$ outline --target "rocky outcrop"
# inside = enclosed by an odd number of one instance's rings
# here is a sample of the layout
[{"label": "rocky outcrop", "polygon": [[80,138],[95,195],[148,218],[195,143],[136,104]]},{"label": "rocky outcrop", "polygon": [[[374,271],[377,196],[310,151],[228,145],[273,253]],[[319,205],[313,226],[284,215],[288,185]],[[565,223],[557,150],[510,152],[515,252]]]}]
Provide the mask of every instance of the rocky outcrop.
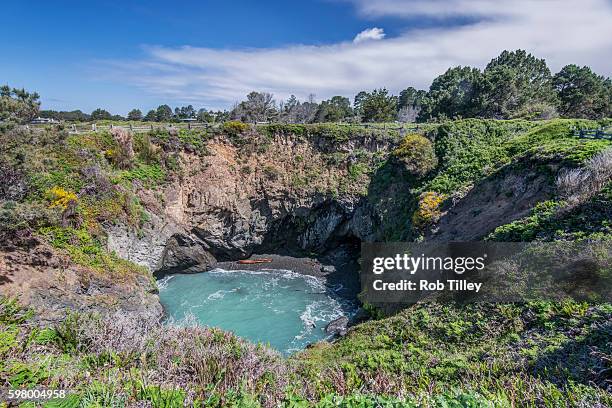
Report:
[{"label": "rocky outcrop", "polygon": [[329,335],[335,335],[342,336],[346,335],[348,328],[349,318],[342,316],[330,322],[325,328],[325,333]]},{"label": "rocky outcrop", "polygon": [[122,310],[144,320],[159,320],[163,313],[157,294],[157,288],[152,276],[144,271],[136,272],[129,275],[113,276],[74,264],[67,255],[60,254],[50,246],[31,236],[14,246],[4,245],[0,246],[0,292],[3,296],[16,297],[22,304],[27,305],[36,311],[36,319],[43,323],[53,323],[65,319],[67,311],[89,312],[103,314],[112,313],[117,310]]},{"label": "rocky outcrop", "polygon": [[158,270],[165,273],[179,272],[188,273],[192,273],[213,268],[216,264],[216,259],[197,242],[184,235],[177,234],[171,237],[166,243]]},{"label": "rocky outcrop", "polygon": [[[182,176],[156,191],[139,189],[139,199],[151,217],[145,226],[136,232],[118,227],[108,228],[108,247],[120,256],[147,267],[158,275],[174,272],[195,272],[214,267],[215,260],[224,261],[246,258],[255,253],[266,252],[296,254],[322,253],[346,240],[373,239],[377,234],[372,215],[372,207],[363,193],[370,181],[367,175],[347,181],[347,166],[327,163],[327,152],[332,147],[285,137],[278,137],[263,152],[247,152],[225,141],[213,141],[206,146],[211,154],[204,156],[182,153]],[[375,150],[389,148],[383,144],[371,142],[364,144]],[[349,150],[356,147],[346,145]]]},{"label": "rocky outcrop", "polygon": [[435,228],[427,237],[429,240],[442,242],[451,241],[472,241],[479,240],[499,226],[527,216],[537,203],[551,198],[554,192],[551,174],[557,171],[557,166],[549,163],[548,172],[544,171],[547,167],[536,163],[519,163],[502,168],[494,174],[478,183],[461,199],[451,208],[443,214]]}]

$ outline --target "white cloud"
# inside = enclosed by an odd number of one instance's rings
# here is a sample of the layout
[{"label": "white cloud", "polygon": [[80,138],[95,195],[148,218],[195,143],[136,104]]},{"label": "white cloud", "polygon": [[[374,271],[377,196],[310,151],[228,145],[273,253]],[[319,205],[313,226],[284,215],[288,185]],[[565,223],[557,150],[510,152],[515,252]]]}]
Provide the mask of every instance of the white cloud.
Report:
[{"label": "white cloud", "polygon": [[[384,16],[435,18],[438,23],[432,28],[407,31],[398,36],[380,41],[357,41],[361,33],[352,41],[320,46],[304,45],[255,49],[216,49],[185,46],[176,48],[159,46],[146,49],[147,56],[144,60],[115,62],[111,74],[114,80],[137,85],[169,102],[192,103],[203,106],[226,108],[252,90],[273,92],[279,100],[293,94],[303,99],[313,92],[320,99],[339,94],[350,96],[361,90],[386,87],[395,93],[408,86],[427,88],[434,77],[442,73],[450,66],[467,65],[482,67],[503,50],[521,48],[546,59],[553,71],[568,63],[589,65],[597,72],[608,76],[612,73],[612,4],[607,0],[495,0],[351,0],[357,12],[372,19]],[[450,25],[444,20],[455,16],[470,17],[470,24]]]},{"label": "white cloud", "polygon": [[385,36],[384,30],[380,28],[375,27],[368,29],[364,30],[357,34],[353,40],[353,43],[358,43],[371,40],[382,40]]}]

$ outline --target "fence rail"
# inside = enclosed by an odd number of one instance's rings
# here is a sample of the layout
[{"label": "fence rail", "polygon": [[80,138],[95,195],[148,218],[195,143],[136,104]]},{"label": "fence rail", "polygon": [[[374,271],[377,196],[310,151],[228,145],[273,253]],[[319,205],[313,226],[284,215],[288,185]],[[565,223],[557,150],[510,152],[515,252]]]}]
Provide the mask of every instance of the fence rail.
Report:
[{"label": "fence rail", "polygon": [[[99,124],[95,123],[66,125],[67,129],[70,134],[82,134],[99,131],[109,131],[114,128],[121,128],[136,133],[144,133],[152,130],[159,129],[169,130],[174,129],[214,129],[218,128],[222,125],[218,123],[214,124],[197,122],[195,123],[152,123],[148,125],[137,125],[127,124],[129,125]],[[419,131],[419,125],[412,123],[399,124],[393,123],[332,123],[337,126],[341,126],[360,127],[366,129],[397,131],[401,134],[411,131]],[[50,125],[48,124],[31,124],[26,127],[41,130]],[[254,125],[268,125],[275,124],[274,122],[258,122]],[[312,124],[315,125],[322,123]]]},{"label": "fence rail", "polygon": [[573,131],[573,135],[585,139],[612,140],[612,134],[605,131],[607,129],[576,129]]}]

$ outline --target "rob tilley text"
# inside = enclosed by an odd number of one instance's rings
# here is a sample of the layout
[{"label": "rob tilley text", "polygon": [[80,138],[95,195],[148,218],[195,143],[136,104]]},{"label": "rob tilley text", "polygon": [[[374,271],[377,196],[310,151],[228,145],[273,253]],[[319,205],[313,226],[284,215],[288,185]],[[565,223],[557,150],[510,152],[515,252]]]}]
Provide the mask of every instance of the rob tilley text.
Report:
[{"label": "rob tilley text", "polygon": [[[435,257],[422,255],[417,257],[406,254],[397,254],[392,257],[373,257],[372,271],[376,276],[391,271],[415,275],[418,271],[433,272],[453,272],[458,275],[473,271],[482,271],[485,267],[486,254],[480,257]],[[373,289],[377,291],[390,290],[394,291],[401,290],[439,291],[443,290],[458,291],[479,291],[483,283],[469,282],[464,279],[447,279],[445,283],[439,280],[420,279],[418,282],[412,279],[404,279],[394,282],[386,282],[381,279],[377,279],[372,282]]]}]

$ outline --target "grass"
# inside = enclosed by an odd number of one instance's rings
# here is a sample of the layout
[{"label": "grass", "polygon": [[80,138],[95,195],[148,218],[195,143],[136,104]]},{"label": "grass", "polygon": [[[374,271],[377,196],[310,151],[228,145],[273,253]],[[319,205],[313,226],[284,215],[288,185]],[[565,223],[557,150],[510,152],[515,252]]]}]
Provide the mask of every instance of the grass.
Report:
[{"label": "grass", "polygon": [[611,352],[609,318],[612,313],[610,304],[595,306],[573,302],[556,303],[447,305],[431,304],[415,305],[394,316],[361,324],[335,344],[321,343],[285,360],[263,346],[248,343],[220,330],[199,327],[185,328],[142,322],[120,313],[105,318],[88,315],[72,315],[57,327],[41,329],[29,324],[32,314],[10,299],[0,297],[0,381],[13,388],[38,387],[72,389],[73,393],[64,406],[121,406],[147,400],[154,407],[204,406],[209,407],[370,407],[472,407],[583,406],[587,407],[606,406],[612,403],[612,396],[605,391],[607,359]]},{"label": "grass", "polygon": [[[16,387],[74,388],[66,406],[125,406],[140,401],[155,407],[195,406],[218,407],[357,407],[556,407],[573,406],[596,407],[612,405],[607,378],[610,368],[612,306],[571,302],[557,303],[446,305],[419,303],[393,316],[365,322],[335,343],[321,343],[285,360],[262,345],[249,344],[222,330],[198,327],[184,328],[135,321],[126,315],[101,316],[74,315],[53,328],[33,325],[32,312],[23,309],[13,300],[0,298],[0,385]],[[182,129],[175,133],[159,130],[135,137],[135,156],[129,168],[119,169],[112,159],[117,144],[106,131],[75,136],[51,130],[38,134],[13,131],[1,135],[0,163],[14,170],[10,185],[25,185],[24,190],[0,207],[0,230],[31,229],[75,262],[95,272],[116,277],[147,272],[107,251],[103,224],[114,223],[137,229],[147,220],[147,212],[137,198],[137,188],[151,189],[181,177],[184,153],[204,154],[212,135],[202,131]],[[379,209],[381,236],[386,239],[414,238],[410,228],[436,220],[443,196],[451,196],[508,165],[519,166],[524,160],[576,167],[610,145],[609,141],[581,140],[570,135],[573,127],[598,127],[599,121],[557,120],[542,122],[477,120],[471,119],[419,127],[432,141],[438,164],[428,175],[417,177],[396,165],[387,152],[345,151],[339,148],[372,138],[393,145],[400,142],[399,132],[376,125],[368,127],[332,124],[296,125],[275,124],[252,126],[231,123],[223,130],[242,153],[259,154],[258,145],[267,146],[275,135],[289,135],[321,144],[326,165],[341,168],[346,176],[338,185],[336,194],[364,194],[372,207]],[[538,204],[529,216],[497,228],[487,239],[501,241],[607,239],[611,236],[611,186],[572,208],[559,198]],[[322,169],[309,166],[309,157],[294,157],[304,170],[288,178],[292,189],[303,189],[326,176]],[[271,163],[261,169],[267,180],[281,181],[283,173]],[[425,192],[436,199],[429,203],[418,198]],[[254,172],[244,166],[239,169],[245,176]],[[350,187],[356,184],[367,186],[363,192]]]}]

